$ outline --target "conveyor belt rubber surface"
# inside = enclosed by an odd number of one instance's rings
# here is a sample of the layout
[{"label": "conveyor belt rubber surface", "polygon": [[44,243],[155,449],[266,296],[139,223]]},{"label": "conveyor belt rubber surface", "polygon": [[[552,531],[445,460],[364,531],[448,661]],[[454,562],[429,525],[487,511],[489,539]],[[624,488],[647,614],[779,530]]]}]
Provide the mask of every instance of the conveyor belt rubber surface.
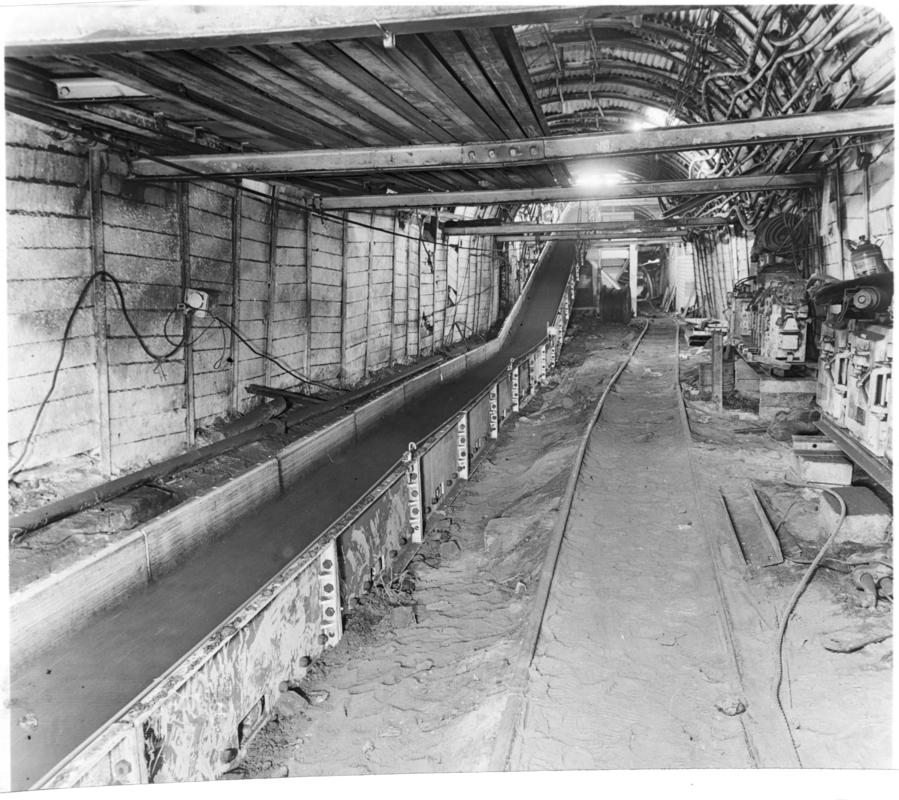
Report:
[{"label": "conveyor belt rubber surface", "polygon": [[[229,532],[194,553],[185,563],[91,620],[11,675],[12,789],[28,788],[169,668],[309,544],[394,464],[410,442],[422,439],[487,386],[509,360],[526,352],[544,337],[547,323],[553,319],[576,253],[572,242],[551,244],[541,260],[503,348],[496,356],[453,381],[448,381],[418,397],[390,416],[360,441],[289,489],[282,497],[235,525]],[[16,723],[26,713],[35,714],[38,726],[26,731]]]}]

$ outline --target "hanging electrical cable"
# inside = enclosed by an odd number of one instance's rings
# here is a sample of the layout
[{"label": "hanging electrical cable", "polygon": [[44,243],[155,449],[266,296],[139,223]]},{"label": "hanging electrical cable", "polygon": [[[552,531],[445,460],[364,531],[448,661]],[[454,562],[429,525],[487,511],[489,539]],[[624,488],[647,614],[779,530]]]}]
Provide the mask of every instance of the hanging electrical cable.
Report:
[{"label": "hanging electrical cable", "polygon": [[302,383],[319,386],[330,390],[343,392],[347,390],[303,375],[295,371],[273,356],[264,351],[257,349],[255,345],[235,326],[229,322],[210,312],[210,317],[217,321],[222,326],[226,327],[256,355],[265,359],[278,366],[281,370],[295,378]]},{"label": "hanging electrical cable", "polygon": [[[95,281],[101,279],[112,284],[115,289],[125,321],[137,340],[141,348],[148,356],[159,364],[170,360],[186,344],[189,326],[179,342],[170,342],[172,349],[164,353],[157,353],[151,350],[131,319],[119,280],[112,274],[102,270],[94,273],[85,283],[81,290],[64,328],[59,355],[52,372],[50,385],[39,406],[20,453],[8,471],[8,476],[11,480],[19,469],[30,449],[38,425],[55,389],[71,335],[72,328],[76,317]],[[187,309],[186,313],[190,314],[193,310]]]}]

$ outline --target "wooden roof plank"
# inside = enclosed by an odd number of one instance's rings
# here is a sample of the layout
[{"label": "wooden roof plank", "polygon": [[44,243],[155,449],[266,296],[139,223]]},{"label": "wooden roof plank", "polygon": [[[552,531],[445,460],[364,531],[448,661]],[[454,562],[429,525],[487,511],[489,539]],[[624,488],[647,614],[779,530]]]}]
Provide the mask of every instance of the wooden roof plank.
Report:
[{"label": "wooden roof plank", "polygon": [[418,106],[407,100],[404,93],[399,93],[391,86],[376,77],[332,43],[324,42],[297,48],[303,53],[312,57],[346,79],[383,106],[388,107],[424,132],[425,136],[421,141],[449,141],[453,138],[449,132],[420,110]]},{"label": "wooden roof plank", "polygon": [[442,99],[421,89],[410,81],[404,71],[385,59],[382,52],[375,48],[369,48],[360,40],[352,40],[333,44],[334,48],[369,73],[395,93],[405,98],[431,120],[454,139],[463,131],[470,132],[473,126],[465,126],[459,118],[453,116],[449,109],[442,107]]},{"label": "wooden roof plank", "polygon": [[358,138],[349,136],[329,125],[308,117],[276,100],[237,78],[223,73],[181,51],[170,51],[156,54],[129,53],[130,60],[149,65],[153,68],[203,92],[225,98],[228,106],[256,116],[263,127],[281,131],[298,139],[312,140],[315,145],[326,147],[355,146],[360,142]]},{"label": "wooden roof plank", "polygon": [[[117,80],[173,103],[178,107],[212,120],[224,119],[229,126],[238,128],[245,133],[244,139],[251,141],[257,138],[272,141],[283,147],[295,146],[298,136],[288,136],[290,132],[264,124],[257,113],[246,113],[224,101],[202,95],[191,87],[162,75],[145,65],[118,55],[98,55],[87,59],[72,56],[65,59],[70,63],[82,65],[84,69],[102,77]],[[213,123],[207,126],[212,131]]]},{"label": "wooden roof plank", "polygon": [[[383,102],[334,69],[300,48],[291,46],[263,46],[248,48],[251,53],[290,75],[320,94],[328,97],[336,104],[344,108],[350,113],[373,124],[389,133],[394,141],[422,142],[427,140],[427,132],[409,119],[407,114],[399,113],[392,104]],[[381,95],[391,94],[382,84],[375,82],[382,90]]]},{"label": "wooden roof plank", "polygon": [[260,85],[265,87],[265,92],[282,102],[294,111],[328,120],[332,126],[344,132],[348,138],[360,139],[371,145],[396,143],[396,137],[391,135],[375,115],[358,115],[333,100],[340,95],[333,91],[329,94],[310,88],[293,76],[256,55],[240,48],[233,48],[226,51],[204,50],[196,53],[202,60],[225,73],[236,77],[236,70],[243,70],[248,78],[255,82],[254,76],[258,76]]},{"label": "wooden roof plank", "polygon": [[[379,43],[372,44],[363,39],[337,43],[338,48],[396,91],[405,95],[425,114],[450,133],[453,138],[460,136],[478,138],[479,127],[457,108],[421,71],[416,65],[400,54],[396,55],[396,51],[385,51]],[[388,52],[394,52],[394,57],[388,56]]]},{"label": "wooden roof plank", "polygon": [[[531,81],[530,74],[517,40],[511,28],[493,28],[492,33],[505,56],[511,72],[520,86],[534,117],[544,134],[548,133],[550,129],[543,113],[542,106]],[[549,164],[549,168],[556,183],[563,186],[570,184],[570,176],[567,169],[562,163]]]},{"label": "wooden roof plank", "polygon": [[469,29],[459,33],[478,59],[500,96],[516,119],[525,136],[532,137],[546,133],[539,117],[535,115],[534,111],[503,53],[498,46],[491,29]]},{"label": "wooden roof plank", "polygon": [[422,78],[430,82],[454,106],[474,122],[482,138],[501,138],[505,135],[502,128],[481,105],[478,100],[459,79],[432,51],[427,45],[426,40],[418,36],[397,37],[395,48],[385,50],[389,58],[397,60],[408,60],[420,71]]},{"label": "wooden roof plank", "polygon": [[466,91],[473,96],[506,136],[517,137],[528,135],[511,112],[501,96],[485,74],[485,62],[502,55],[497,52],[486,55],[485,59],[475,59],[466,47],[465,42],[454,32],[425,38],[427,45],[445,61],[461,81]]}]

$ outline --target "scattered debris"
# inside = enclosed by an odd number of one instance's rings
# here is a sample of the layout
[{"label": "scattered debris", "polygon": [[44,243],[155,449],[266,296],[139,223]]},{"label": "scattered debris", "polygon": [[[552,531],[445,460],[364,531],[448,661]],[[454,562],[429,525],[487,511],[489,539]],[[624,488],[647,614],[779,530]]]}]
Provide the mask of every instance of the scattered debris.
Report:
[{"label": "scattered debris", "polygon": [[735,696],[727,696],[717,701],[715,707],[723,714],[727,716],[737,716],[744,713],[747,709],[746,704],[743,699]]},{"label": "scattered debris", "polygon": [[33,713],[29,712],[19,719],[18,726],[29,733],[37,729],[39,724],[36,715]]}]

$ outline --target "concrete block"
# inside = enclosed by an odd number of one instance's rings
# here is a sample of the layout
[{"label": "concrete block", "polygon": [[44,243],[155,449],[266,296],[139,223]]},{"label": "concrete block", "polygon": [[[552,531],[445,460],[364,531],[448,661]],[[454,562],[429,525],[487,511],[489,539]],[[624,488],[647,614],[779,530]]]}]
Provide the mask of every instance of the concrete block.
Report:
[{"label": "concrete block", "polygon": [[814,378],[799,378],[789,379],[761,378],[759,384],[759,397],[760,401],[759,416],[763,419],[773,419],[779,411],[789,411],[795,409],[807,409],[816,396],[816,383]]},{"label": "concrete block", "polygon": [[847,486],[851,483],[852,475],[852,463],[841,455],[833,453],[823,453],[793,452],[792,457],[794,470],[801,480],[810,483]]},{"label": "concrete block", "polygon": [[[867,487],[845,486],[833,490],[846,502],[847,514],[836,540],[837,542],[850,541],[860,544],[877,546],[887,542],[891,519],[889,508]],[[835,498],[825,494],[819,508],[818,517],[825,535],[829,535],[835,528],[839,520],[839,505]]]}]

